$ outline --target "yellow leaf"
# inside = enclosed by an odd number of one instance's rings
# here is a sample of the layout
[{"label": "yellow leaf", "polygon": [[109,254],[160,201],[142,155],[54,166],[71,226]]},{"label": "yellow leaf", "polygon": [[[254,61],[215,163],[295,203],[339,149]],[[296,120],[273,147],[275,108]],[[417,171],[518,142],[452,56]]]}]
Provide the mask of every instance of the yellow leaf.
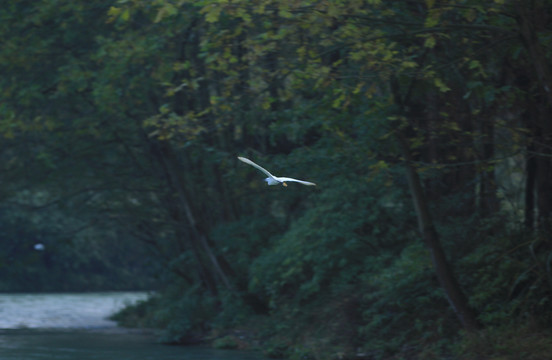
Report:
[{"label": "yellow leaf", "polygon": [[446,92],[452,90],[439,78],[435,78],[434,81],[434,85],[438,87],[438,89],[442,92]]},{"label": "yellow leaf", "polygon": [[461,131],[460,127],[459,127],[458,123],[454,122],[449,122],[448,124],[447,122],[447,127],[452,130],[457,131]]},{"label": "yellow leaf", "polygon": [[379,170],[388,169],[389,167],[388,163],[382,160],[379,160],[377,163],[370,165],[370,168],[374,170]]},{"label": "yellow leaf", "polygon": [[299,58],[304,58],[306,54],[306,48],[303,46],[300,47],[296,50],[298,51],[296,51]]},{"label": "yellow leaf", "polygon": [[262,103],[261,106],[263,110],[269,110],[271,105],[271,101],[268,99]]},{"label": "yellow leaf", "polygon": [[278,15],[283,18],[289,19],[293,17],[293,14],[288,10],[290,9],[284,8],[280,8],[278,11]]},{"label": "yellow leaf", "polygon": [[210,23],[213,23],[218,21],[221,12],[221,8],[213,5],[207,10],[205,17],[206,21]]},{"label": "yellow leaf", "polygon": [[121,12],[122,10],[123,9],[112,6],[111,6],[108,11],[108,16],[113,17],[117,17]]},{"label": "yellow leaf", "polygon": [[424,47],[431,48],[433,48],[435,46],[436,42],[435,38],[431,36],[431,37],[426,38],[425,42],[424,43]]},{"label": "yellow leaf", "polygon": [[128,21],[130,18],[130,11],[129,9],[125,9],[122,14],[121,17],[122,20],[124,21]]},{"label": "yellow leaf", "polygon": [[158,12],[156,17],[154,21],[156,23],[160,22],[164,17],[176,15],[178,12],[177,8],[173,5],[169,3],[166,4],[166,5],[161,8]]},{"label": "yellow leaf", "polygon": [[263,4],[258,5],[255,9],[254,7],[254,13],[259,14],[261,15],[265,13],[265,6],[267,5]]},{"label": "yellow leaf", "polygon": [[336,108],[340,108],[346,98],[346,96],[343,92],[340,96],[333,100],[332,107],[338,109]]},{"label": "yellow leaf", "polygon": [[401,64],[403,68],[414,68],[418,66],[419,65],[415,62],[411,61],[403,61],[405,62],[401,62],[403,63]]},{"label": "yellow leaf", "polygon": [[434,27],[437,25],[438,25],[440,18],[440,13],[436,11],[432,10],[431,9],[425,21],[424,26],[428,28]]}]

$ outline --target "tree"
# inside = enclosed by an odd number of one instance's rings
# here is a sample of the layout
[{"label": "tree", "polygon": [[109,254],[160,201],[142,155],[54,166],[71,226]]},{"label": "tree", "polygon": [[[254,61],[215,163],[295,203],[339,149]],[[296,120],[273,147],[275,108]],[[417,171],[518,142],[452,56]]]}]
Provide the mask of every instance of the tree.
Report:
[{"label": "tree", "polygon": [[[550,190],[546,183],[550,163],[546,116],[550,110],[547,2],[494,1],[483,4],[472,0],[383,2],[379,1],[161,1],[109,2],[103,5],[43,1],[36,3],[22,1],[11,4],[1,16],[0,35],[8,40],[0,52],[1,79],[0,132],[5,138],[0,152],[3,162],[2,180],[10,182],[1,195],[7,204],[53,209],[78,225],[89,224],[92,233],[111,232],[144,242],[164,267],[163,276],[188,289],[187,298],[207,300],[212,313],[193,323],[196,327],[251,310],[283,319],[305,311],[304,323],[309,323],[326,304],[348,310],[342,319],[360,319],[363,313],[375,319],[358,325],[358,329],[373,329],[390,314],[414,323],[417,319],[403,315],[411,304],[420,318],[435,317],[436,309],[458,315],[459,324],[470,331],[490,323],[480,290],[494,273],[483,253],[515,257],[501,276],[508,279],[492,296],[509,287],[542,300],[532,286],[547,278],[545,254],[519,254],[532,241],[511,235],[521,221],[519,208],[524,208],[525,227],[544,231],[549,224]],[[256,176],[236,164],[235,155],[250,156],[272,168],[324,180],[312,190],[265,188]],[[410,206],[404,194],[409,193],[415,207]],[[473,271],[465,266],[478,258]],[[368,294],[383,294],[381,302]],[[44,176],[33,178],[30,168]],[[518,195],[525,191],[524,206]]]}]

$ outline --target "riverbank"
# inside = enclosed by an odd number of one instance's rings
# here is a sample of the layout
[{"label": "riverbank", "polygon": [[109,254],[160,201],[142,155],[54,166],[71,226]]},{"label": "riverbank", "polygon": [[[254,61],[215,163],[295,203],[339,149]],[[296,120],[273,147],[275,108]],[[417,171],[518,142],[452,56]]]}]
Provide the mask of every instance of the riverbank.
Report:
[{"label": "riverbank", "polygon": [[[290,326],[290,320],[275,316],[252,316],[238,326],[213,328],[206,324],[203,332],[197,331],[183,332],[180,337],[167,334],[167,328],[161,337],[172,344],[185,347],[200,344],[217,349],[240,350],[252,350],[262,353],[265,357],[298,360],[395,360],[399,359],[420,360],[462,360],[467,359],[490,360],[546,360],[552,352],[552,331],[540,327],[534,322],[529,320],[508,326],[490,327],[470,334],[461,332],[448,338],[438,338],[426,339],[417,347],[405,345],[392,355],[383,353],[380,348],[360,348],[355,346],[353,329],[350,325],[349,334],[339,330],[347,326],[343,319],[338,317],[321,319],[308,323],[301,321],[300,317],[294,318],[295,327]],[[145,301],[136,306],[126,308],[115,317],[130,327],[131,322],[140,319],[136,324],[147,324],[146,318],[152,314]]]}]

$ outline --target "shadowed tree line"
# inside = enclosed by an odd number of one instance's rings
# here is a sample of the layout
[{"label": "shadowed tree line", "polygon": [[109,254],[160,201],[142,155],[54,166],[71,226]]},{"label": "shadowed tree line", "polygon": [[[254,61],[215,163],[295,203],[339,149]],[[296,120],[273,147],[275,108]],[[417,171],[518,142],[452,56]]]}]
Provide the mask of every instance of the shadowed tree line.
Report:
[{"label": "shadowed tree line", "polygon": [[[160,295],[133,310],[143,324],[165,327],[167,341],[180,342],[237,328],[255,333],[269,355],[320,359],[362,355],[366,358],[439,358],[453,353],[484,358],[528,351],[536,359],[552,347],[542,336],[551,326],[552,257],[551,230],[552,202],[552,146],[551,1],[384,1],[370,0],[316,1],[81,1],[10,1],[0,15],[0,33],[4,42],[0,50],[0,181],[0,234],[3,244],[0,256],[1,286],[3,290],[133,288],[156,287]],[[267,187],[260,172],[236,160],[243,155],[276,173],[316,182],[317,188],[293,184]],[[532,340],[517,343],[515,329]],[[35,243],[45,243],[44,251],[32,250]]]}]

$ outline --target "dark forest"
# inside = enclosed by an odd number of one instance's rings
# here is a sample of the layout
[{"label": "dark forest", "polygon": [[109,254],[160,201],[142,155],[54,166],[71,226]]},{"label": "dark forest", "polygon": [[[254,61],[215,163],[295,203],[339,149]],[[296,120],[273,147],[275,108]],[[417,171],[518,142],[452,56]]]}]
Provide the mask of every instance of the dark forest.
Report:
[{"label": "dark forest", "polygon": [[[211,338],[218,347],[261,348],[268,356],[294,359],[546,359],[552,351],[552,1],[542,0],[405,0],[324,0],[131,0],[127,1],[21,0],[4,2],[0,16],[0,237],[0,291],[38,291],[156,290],[152,299],[119,314],[122,324],[165,329],[163,341],[180,344]],[[268,187],[261,172],[237,160],[237,156],[247,157],[276,175],[313,181],[316,187],[293,183]]]}]

